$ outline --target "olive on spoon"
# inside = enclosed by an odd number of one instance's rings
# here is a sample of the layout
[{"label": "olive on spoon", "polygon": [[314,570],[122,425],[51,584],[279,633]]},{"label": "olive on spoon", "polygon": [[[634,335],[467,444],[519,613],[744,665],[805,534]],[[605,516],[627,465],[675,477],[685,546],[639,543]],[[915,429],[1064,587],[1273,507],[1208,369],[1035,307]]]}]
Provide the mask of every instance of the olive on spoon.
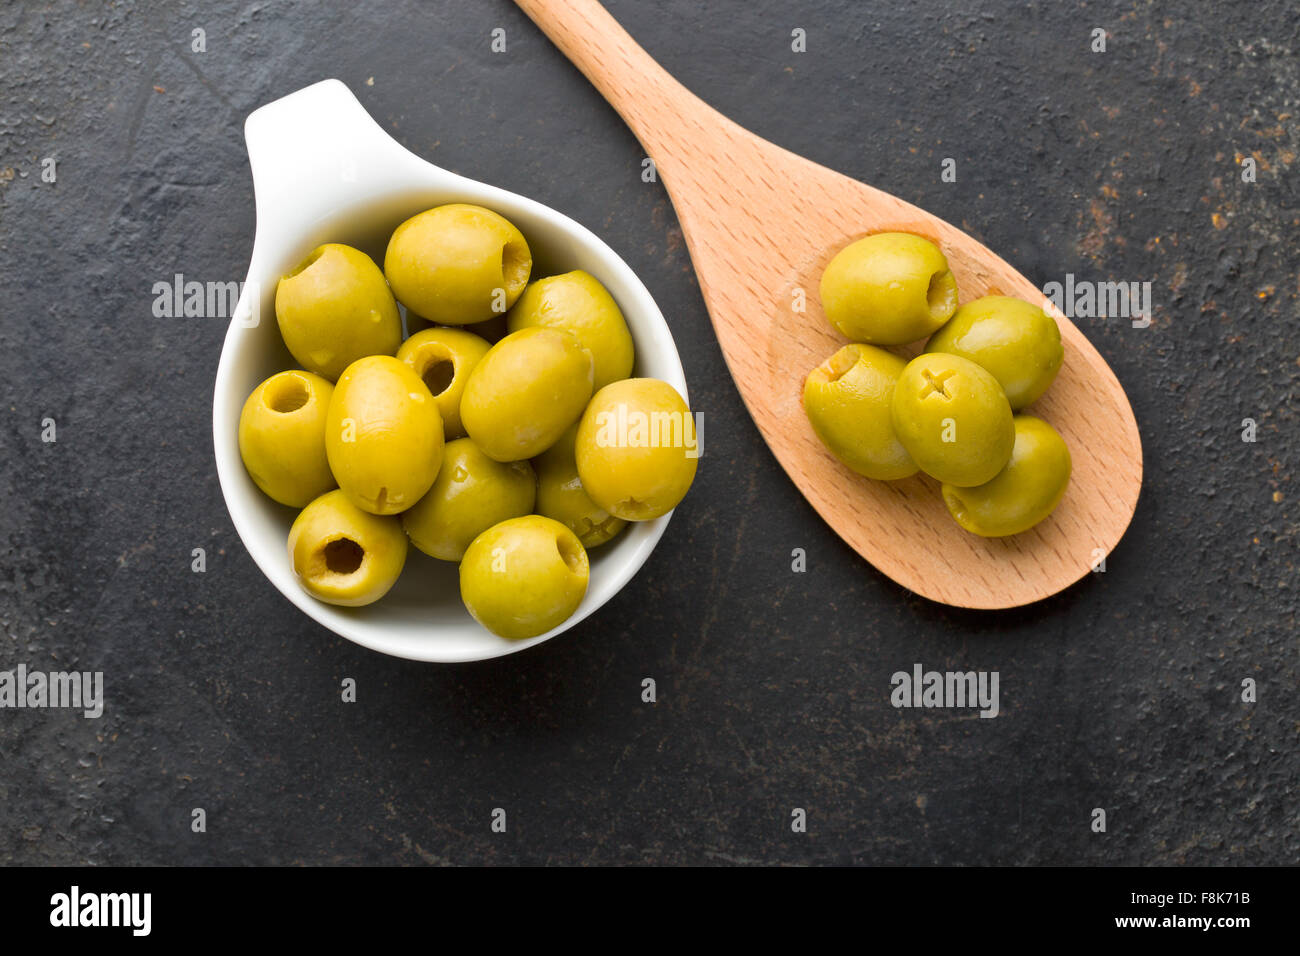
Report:
[{"label": "olive on spoon", "polygon": [[1059,325],[1066,355],[1057,379],[1031,410],[1057,428],[1068,444],[1075,468],[1064,498],[1049,519],[1019,536],[988,539],[967,533],[952,520],[934,483],[919,477],[889,483],[865,480],[837,461],[815,435],[799,402],[806,374],[847,342],[825,320],[816,291],[826,263],[843,247],[867,234],[894,230],[924,236],[943,249],[964,302],[988,295],[1008,295],[1039,303],[1043,293],[996,253],[945,221],[889,194],[802,158],[745,130],[693,95],[658,65],[595,0],[515,0],[620,114],[652,158],[673,202],[724,357],[750,413],[773,453],[806,498],[840,536],[879,570],[913,592],[939,602],[970,608],[1010,608],[1046,598],[1088,574],[1120,540],[1135,510],[1142,481],[1142,448],[1133,411],[1115,375],[1082,333],[1050,303],[1043,304]]}]

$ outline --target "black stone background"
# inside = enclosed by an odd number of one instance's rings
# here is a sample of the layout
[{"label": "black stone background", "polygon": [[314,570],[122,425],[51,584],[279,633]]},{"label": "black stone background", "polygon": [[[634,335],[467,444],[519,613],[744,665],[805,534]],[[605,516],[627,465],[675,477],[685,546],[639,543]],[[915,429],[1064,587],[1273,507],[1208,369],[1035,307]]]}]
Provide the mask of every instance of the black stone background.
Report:
[{"label": "black stone background", "polygon": [[[670,72],[757,134],[941,214],[1000,252],[1039,284],[1064,277],[1154,282],[1155,322],[1082,321],[1127,390],[1142,429],[1147,475],[1137,515],[1106,569],[1047,602],[1008,613],[961,612],[913,597],[865,564],[814,514],[775,462],[746,414],[715,343],[674,214],[662,186],[640,181],[642,150],[615,114],[518,10],[506,2],[51,2],[0,7],[0,666],[105,671],[107,711],[97,722],[66,711],[0,710],[0,863],[1296,863],[1297,833],[1296,471],[1298,135],[1297,7],[1291,2],[924,2],[610,0],[610,9]],[[443,166],[533,197],[593,227],[638,271],[668,316],[709,441],[697,482],[647,566],[613,602],[567,635],[518,656],[465,667],[422,665],[363,651],[307,620],[261,577],[231,527],[212,465],[211,390],[226,320],[153,318],[151,285],[178,272],[198,281],[243,279],[256,223],[241,122],[257,106],[330,75],[343,79],[398,141]],[[918,661],[928,668],[999,670],[1003,715],[893,709],[888,678]],[[1258,183],[1242,183],[1238,156],[1257,158]],[[508,833],[489,832],[492,808],[508,809]],[[358,680],[359,703],[340,703],[342,678]],[[642,678],[658,681],[658,704],[640,702]],[[208,549],[207,573],[190,572],[192,548]],[[1088,49],[1094,26],[1110,34],[1104,55]],[[791,833],[793,807],[808,810],[808,833]],[[190,832],[191,808],[207,810],[208,832]],[[940,161],[957,159],[958,182],[940,182]],[[58,158],[56,184],[40,182],[45,156]],[[1242,679],[1258,681],[1258,703],[1240,702]],[[57,420],[57,444],[40,441],[42,418]],[[807,549],[807,573],[791,572],[791,549]],[[1107,809],[1108,832],[1091,832],[1092,808]],[[792,28],[807,30],[807,53],[791,52]],[[507,53],[489,51],[494,27],[506,30]],[[207,52],[189,51],[193,28],[206,30]],[[1241,441],[1242,419],[1258,422],[1258,442]]]}]

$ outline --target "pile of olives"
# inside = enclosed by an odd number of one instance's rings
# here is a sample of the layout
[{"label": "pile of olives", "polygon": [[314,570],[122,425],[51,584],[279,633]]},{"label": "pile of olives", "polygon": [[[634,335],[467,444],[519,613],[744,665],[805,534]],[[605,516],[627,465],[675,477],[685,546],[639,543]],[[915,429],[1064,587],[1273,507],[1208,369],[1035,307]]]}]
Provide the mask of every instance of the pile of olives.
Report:
[{"label": "pile of olives", "polygon": [[[580,270],[530,281],[533,257],[522,232],[486,207],[452,203],[427,210],[400,224],[388,243],[382,271],[364,252],[338,243],[323,244],[278,283],[274,305],[280,333],[300,368],[279,372],[261,383],[246,400],[239,422],[239,445],[244,465],[257,486],[276,502],[300,510],[287,538],[291,566],[302,587],[320,601],[347,606],[370,605],[389,591],[405,567],[409,544],[439,560],[458,562],[461,597],[472,616],[492,633],[516,640],[545,633],[573,615],[587,591],[590,549],[609,542],[631,521],[649,521],[671,511],[688,492],[697,466],[693,419],[681,395],[665,381],[631,377],[635,358],[632,336],[616,301],[596,278]],[[662,421],[666,415],[687,432],[677,444],[630,439],[609,422]],[[406,309],[406,340],[399,303]]]},{"label": "pile of olives", "polygon": [[[1031,303],[1005,296],[987,296],[958,307],[957,284],[939,247],[918,235],[893,232],[870,235],[849,245],[830,261],[822,276],[820,293],[825,315],[833,327],[853,341],[810,372],[805,383],[803,405],[816,435],[836,457],[857,473],[879,480],[899,480],[921,471],[942,482],[942,497],[952,517],[967,531],[986,537],[1010,536],[1029,529],[1051,514],[1063,496],[1071,473],[1071,458],[1063,438],[1045,421],[1020,412],[1048,389],[1061,365],[1064,351],[1055,319]],[[882,347],[905,345],[929,336],[923,353],[909,362]]]}]

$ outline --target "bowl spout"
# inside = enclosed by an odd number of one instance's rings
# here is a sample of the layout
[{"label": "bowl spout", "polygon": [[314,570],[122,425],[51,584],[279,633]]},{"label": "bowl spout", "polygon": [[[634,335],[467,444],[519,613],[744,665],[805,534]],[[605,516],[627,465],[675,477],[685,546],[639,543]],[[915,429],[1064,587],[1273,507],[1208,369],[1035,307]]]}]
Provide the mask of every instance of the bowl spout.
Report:
[{"label": "bowl spout", "polygon": [[341,205],[361,204],[404,188],[432,185],[431,181],[444,176],[449,186],[460,177],[439,169],[404,148],[379,126],[344,83],[328,78],[256,109],[245,121],[245,136],[254,186],[259,241],[271,243],[299,238],[311,225],[336,213]]}]

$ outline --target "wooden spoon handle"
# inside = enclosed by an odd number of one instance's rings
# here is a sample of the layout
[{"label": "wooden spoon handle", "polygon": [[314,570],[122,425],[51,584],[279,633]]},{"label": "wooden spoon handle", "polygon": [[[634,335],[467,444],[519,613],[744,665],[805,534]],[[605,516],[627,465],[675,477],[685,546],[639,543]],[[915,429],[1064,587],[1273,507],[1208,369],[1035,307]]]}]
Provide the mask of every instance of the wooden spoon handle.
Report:
[{"label": "wooden spoon handle", "polygon": [[684,125],[733,124],[672,77],[628,34],[597,0],[514,0],[619,113],[658,166],[675,157],[670,147],[682,138]]}]

